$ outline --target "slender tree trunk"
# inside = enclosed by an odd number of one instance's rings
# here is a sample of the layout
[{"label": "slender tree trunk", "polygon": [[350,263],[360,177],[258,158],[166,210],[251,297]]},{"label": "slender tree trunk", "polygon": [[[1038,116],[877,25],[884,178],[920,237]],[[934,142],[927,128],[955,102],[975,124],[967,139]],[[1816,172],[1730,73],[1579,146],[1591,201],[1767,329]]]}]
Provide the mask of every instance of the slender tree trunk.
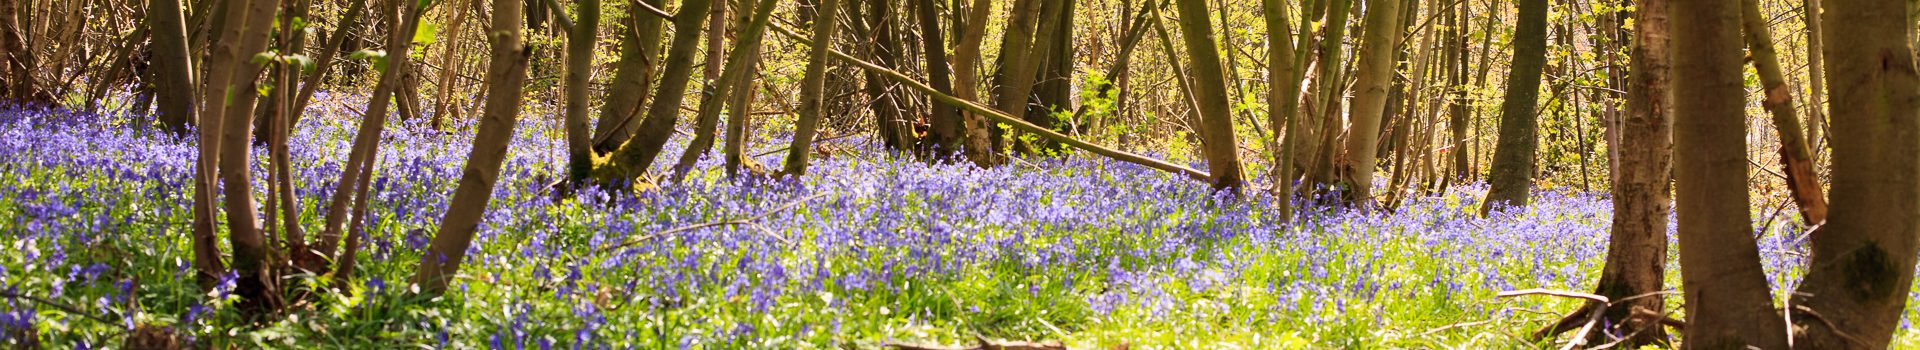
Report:
[{"label": "slender tree trunk", "polygon": [[[523,34],[520,30],[522,3],[517,1],[495,1],[489,34],[492,56],[488,66],[488,80],[495,82],[489,86],[484,114],[462,173],[461,179],[439,228],[433,238],[413,282],[419,284],[424,294],[437,295],[445,291],[451,279],[455,276],[487,207],[513,135],[522,99],[521,90],[526,77],[527,61],[531,52],[523,41]],[[698,29],[687,30],[697,36]],[[682,28],[698,28],[697,24]],[[696,23],[697,16],[690,16]]]},{"label": "slender tree trunk", "polygon": [[1201,117],[1201,128],[1206,130],[1203,134],[1209,139],[1205,152],[1213,186],[1216,190],[1237,191],[1243,182],[1241,166],[1238,151],[1238,141],[1234,131],[1225,82],[1225,78],[1209,21],[1205,0],[1176,0],[1184,42],[1192,59],[1194,93]]},{"label": "slender tree trunk", "polygon": [[[921,39],[927,62],[927,74],[932,87],[941,93],[952,95],[951,70],[948,65],[945,44],[938,19],[938,11],[935,0],[920,0],[914,5],[921,30]],[[957,108],[943,104],[932,104],[931,108],[932,112],[928,119],[930,125],[928,137],[921,142],[931,145],[921,150],[931,155],[932,159],[945,160],[952,159],[962,148],[964,125]],[[827,56],[822,52],[817,55],[818,62],[824,64]],[[806,130],[805,137],[812,138],[812,130]]]},{"label": "slender tree trunk", "polygon": [[[371,171],[377,157],[379,143],[385,128],[391,105],[390,97],[398,84],[401,73],[407,69],[407,60],[391,60],[373,89],[365,109],[364,118],[356,132],[354,142],[341,176],[329,201],[321,233],[316,237],[319,241],[313,246],[321,256],[335,256],[351,205],[365,192],[359,184],[371,178]],[[411,36],[394,34],[387,37],[388,56],[407,56],[410,47],[407,43]],[[390,33],[404,33],[408,31],[406,26],[417,25],[419,15],[416,9],[409,17],[408,23],[390,22],[403,25]],[[398,17],[401,5],[396,2],[387,9],[389,16]],[[319,271],[323,267],[310,267],[309,269]]]},{"label": "slender tree trunk", "polygon": [[1514,52],[1513,64],[1508,76],[1505,97],[1502,103],[1498,140],[1489,181],[1490,188],[1481,209],[1483,214],[1498,206],[1524,207],[1529,201],[1536,150],[1538,145],[1537,134],[1538,117],[1536,111],[1545,59],[1547,0],[1520,0],[1518,4],[1518,20],[1513,42]]},{"label": "slender tree trunk", "polygon": [[[974,0],[969,9],[964,26],[956,26],[962,33],[954,49],[953,63],[955,96],[968,101],[980,101],[978,69],[981,59],[981,48],[993,9],[992,0]],[[1000,163],[992,151],[991,134],[992,124],[984,117],[971,113],[962,113],[964,130],[964,155],[976,165],[982,167],[991,167]]]},{"label": "slender tree trunk", "polygon": [[[699,159],[709,153],[713,145],[720,115],[727,103],[733,100],[733,94],[750,94],[750,79],[747,74],[754,66],[763,29],[754,27],[751,21],[759,14],[750,10],[746,10],[750,15],[745,17],[748,21],[742,29],[742,37],[735,40],[735,46],[723,62],[724,66],[719,75],[707,85],[696,114],[696,135],[682,153],[674,168],[673,178],[676,182],[685,174],[691,171]],[[729,120],[729,132],[735,123],[744,123],[745,119],[735,120],[731,114]]]},{"label": "slender tree trunk", "polygon": [[[455,73],[461,65],[458,52],[461,46],[460,36],[464,33],[464,29],[468,16],[475,11],[469,11],[466,2],[475,0],[455,0],[448,3],[447,10],[452,21],[448,27],[443,30],[441,41],[445,47],[441,54],[439,71],[440,75],[431,118],[429,122],[429,129],[438,130],[453,110],[452,102],[461,100],[454,95]],[[596,16],[599,11],[595,10]]]},{"label": "slender tree trunk", "polygon": [[1825,53],[1823,26],[1820,12],[1822,0],[1805,0],[1803,17],[1806,21],[1805,26],[1806,30],[1807,70],[1810,85],[1809,102],[1807,109],[1806,140],[1812,157],[1818,158],[1822,145],[1822,136],[1826,127],[1825,118],[1827,105],[1824,100],[1826,93],[1825,65],[1823,59]]},{"label": "slender tree trunk", "polygon": [[[885,79],[876,73],[867,72],[865,91],[872,99],[870,108],[874,118],[882,144],[891,150],[908,150],[914,142],[911,121],[907,120],[898,93],[889,89]],[[890,0],[868,0],[864,22],[868,28],[866,37],[872,38],[869,50],[877,63],[890,69],[899,67],[900,57],[905,51],[899,42],[895,29],[897,17]]]},{"label": "slender tree trunk", "polygon": [[596,165],[594,177],[599,181],[610,182],[615,180],[630,181],[645,174],[671,136],[679,118],[681,102],[685,95],[685,89],[690,79],[693,60],[700,37],[703,18],[708,10],[708,0],[687,0],[682,3],[680,12],[674,18],[674,36],[661,81],[654,94],[654,103],[650,104],[636,134],[622,142],[605,163]]},{"label": "slender tree trunk", "polygon": [[1277,202],[1282,222],[1290,222],[1292,210],[1293,174],[1291,164],[1293,158],[1291,152],[1298,136],[1298,104],[1301,87],[1301,77],[1292,36],[1288,33],[1290,29],[1288,5],[1280,0],[1262,0],[1263,17],[1268,31],[1268,90],[1266,101],[1270,109],[1268,115],[1276,140],[1273,146],[1271,170],[1274,197],[1280,198]]},{"label": "slender tree trunk", "polygon": [[[731,95],[726,94],[729,110],[724,151],[726,172],[729,177],[739,177],[744,169],[752,176],[762,176],[767,173],[763,166],[746,154],[748,132],[752,116],[751,102],[755,92],[755,81],[750,75],[757,71],[765,28],[777,3],[771,0],[762,0],[757,6],[743,0],[741,11],[752,16],[744,16],[737,40],[741,43],[734,48],[740,52],[728,58],[728,70],[737,70],[731,78]],[[832,35],[832,28],[838,28],[836,21],[838,2],[833,0],[833,4],[821,4],[815,7],[818,11],[830,11],[824,16],[816,16],[817,23],[824,23],[829,26],[828,35]],[[689,159],[683,158],[683,163]]]},{"label": "slender tree trunk", "polygon": [[1325,27],[1319,41],[1318,54],[1319,70],[1314,81],[1317,91],[1312,100],[1319,104],[1308,119],[1307,133],[1303,138],[1301,164],[1310,183],[1324,184],[1329,180],[1328,171],[1325,160],[1331,160],[1332,141],[1339,133],[1339,114],[1346,87],[1345,79],[1341,76],[1344,72],[1343,45],[1352,7],[1355,0],[1330,0],[1323,21]]},{"label": "slender tree trunk", "polygon": [[1738,4],[1727,1],[1697,0],[1675,0],[1669,3],[1669,12],[1679,17],[1667,22],[1672,33],[1674,124],[1674,177],[1678,243],[1688,326],[1685,330],[1685,346],[1696,349],[1730,349],[1751,346],[1770,349],[1785,348],[1786,329],[1772,306],[1769,286],[1763,274],[1750,220],[1745,136]]},{"label": "slender tree trunk", "polygon": [[312,97],[325,82],[328,75],[334,68],[334,59],[342,46],[349,42],[354,30],[364,18],[367,6],[365,1],[355,1],[349,8],[341,21],[342,25],[334,30],[326,41],[327,46],[320,49],[319,57],[315,62],[317,69],[301,84],[299,94],[293,101],[287,121],[289,125],[297,125],[305,109],[311,101]]},{"label": "slender tree trunk", "polygon": [[1401,0],[1369,0],[1364,21],[1366,38],[1358,57],[1360,66],[1357,73],[1351,127],[1347,141],[1345,158],[1351,168],[1348,172],[1348,196],[1359,204],[1369,206],[1372,202],[1372,178],[1378,166],[1376,158],[1382,119],[1386,107],[1389,87],[1393,80],[1398,52],[1397,46],[1402,21],[1399,11]]},{"label": "slender tree trunk", "polygon": [[1914,157],[1920,153],[1920,83],[1905,26],[1914,22],[1899,14],[1903,4],[1889,1],[1827,0],[1823,21],[1831,25],[1824,39],[1831,44],[1825,56],[1834,83],[1830,87],[1832,121],[1832,216],[1812,234],[1807,276],[1792,296],[1792,318],[1798,330],[1794,343],[1799,347],[1829,349],[1887,349],[1907,307],[1920,239],[1920,160]]},{"label": "slender tree trunk", "polygon": [[563,122],[569,157],[568,164],[568,182],[576,184],[585,179],[592,167],[591,137],[588,124],[589,93],[587,85],[590,81],[600,16],[600,0],[578,0],[577,17],[567,40],[566,86],[565,107]]},{"label": "slender tree trunk", "polygon": [[1750,60],[1760,79],[1763,106],[1770,114],[1780,140],[1779,154],[1788,187],[1804,221],[1809,225],[1816,225],[1825,221],[1827,214],[1827,202],[1813,168],[1813,160],[1806,140],[1803,136],[1798,113],[1794,109],[1791,89],[1786,81],[1767,27],[1768,21],[1761,12],[1758,0],[1742,0],[1744,38],[1750,53]]},{"label": "slender tree trunk", "polygon": [[813,25],[812,40],[814,44],[808,52],[805,72],[801,82],[800,105],[793,138],[790,144],[782,172],[791,175],[803,175],[808,165],[812,139],[816,133],[820,119],[824,113],[824,94],[827,59],[836,25],[830,20],[820,20],[820,18],[835,18],[838,8],[838,0],[821,0],[817,8],[819,12]]},{"label": "slender tree trunk", "polygon": [[1448,15],[1446,40],[1448,59],[1449,131],[1450,141],[1447,148],[1452,161],[1452,170],[1448,177],[1450,182],[1465,182],[1471,180],[1473,172],[1470,166],[1469,159],[1467,132],[1471,113],[1467,104],[1469,99],[1466,75],[1469,58],[1466,54],[1466,36],[1462,26],[1467,25],[1468,6],[1458,6]]}]

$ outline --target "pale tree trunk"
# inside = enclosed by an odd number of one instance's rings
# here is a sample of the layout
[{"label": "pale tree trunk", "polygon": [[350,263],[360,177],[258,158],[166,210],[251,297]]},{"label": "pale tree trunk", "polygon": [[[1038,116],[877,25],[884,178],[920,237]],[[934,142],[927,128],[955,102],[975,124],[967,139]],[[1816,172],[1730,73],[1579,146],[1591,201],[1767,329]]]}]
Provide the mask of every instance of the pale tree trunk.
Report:
[{"label": "pale tree trunk", "polygon": [[1483,214],[1498,206],[1525,207],[1529,201],[1536,150],[1538,146],[1536,109],[1545,61],[1547,0],[1520,0],[1518,4],[1518,20],[1513,42],[1514,56],[1501,109],[1501,118],[1489,181],[1490,187],[1481,209]]},{"label": "pale tree trunk", "polygon": [[[565,77],[565,108],[563,120],[568,156],[568,183],[577,184],[587,176],[591,169],[592,163],[591,137],[588,124],[589,93],[587,85],[590,81],[600,16],[600,0],[578,0],[576,19],[567,39],[567,59]],[[450,48],[447,56],[452,57]]]},{"label": "pale tree trunk", "polygon": [[820,0],[813,25],[812,40],[813,44],[808,52],[805,72],[801,82],[800,103],[795,129],[782,172],[791,175],[803,175],[808,167],[811,142],[824,111],[824,94],[827,59],[836,25],[831,19],[836,17],[839,0]]},{"label": "pale tree trunk", "polygon": [[1217,190],[1237,192],[1243,183],[1237,136],[1234,132],[1221,62],[1213,37],[1205,0],[1176,0],[1183,40],[1192,59],[1194,96],[1201,116],[1199,124],[1208,140],[1205,151],[1213,187]]},{"label": "pale tree trunk", "polygon": [[[954,49],[953,62],[955,96],[968,101],[980,101],[978,69],[981,59],[981,47],[985,36],[987,25],[993,11],[992,0],[974,0],[973,5],[969,7],[964,26],[956,26],[962,33]],[[981,167],[991,167],[999,164],[992,149],[990,138],[992,125],[985,117],[972,113],[962,113],[964,125],[964,153],[967,159]]]},{"label": "pale tree trunk", "polygon": [[699,43],[703,21],[710,0],[687,0],[682,3],[680,11],[674,18],[675,31],[661,81],[653,95],[653,102],[649,105],[636,133],[624,141],[619,141],[619,146],[603,164],[595,164],[594,177],[602,183],[611,183],[616,180],[629,181],[645,175],[673,133],[674,126],[678,123],[681,103],[686,94],[685,89],[690,80],[693,58]]},{"label": "pale tree trunk", "polygon": [[[638,119],[652,83],[652,77],[656,75],[659,65],[655,60],[659,57],[663,22],[660,18],[634,6],[628,11],[626,28],[621,29],[621,52],[611,83],[599,112],[599,118],[595,125],[593,150],[597,153],[613,152],[636,132],[640,124]],[[641,0],[645,2],[628,2],[634,4],[644,3],[657,8],[665,4],[665,0]]]},{"label": "pale tree trunk", "polygon": [[1680,16],[1668,21],[1671,37],[1674,127],[1673,132],[1675,198],[1679,255],[1686,311],[1685,347],[1696,349],[1731,349],[1752,346],[1768,349],[1784,349],[1786,329],[1772,305],[1769,287],[1761,266],[1749,212],[1748,177],[1738,4],[1730,1],[1704,0],[1677,0],[1669,3],[1669,13]]},{"label": "pale tree trunk", "polygon": [[488,65],[487,79],[493,83],[489,85],[483,114],[459,182],[446,213],[423,258],[418,273],[411,281],[420,285],[423,293],[437,295],[445,291],[451,279],[455,276],[489,203],[512,137],[523,97],[520,92],[526,79],[527,61],[531,52],[523,41],[521,18],[522,3],[518,1],[494,1],[489,36],[492,56]]},{"label": "pale tree trunk", "polygon": [[1347,196],[1357,204],[1365,206],[1372,203],[1372,179],[1377,167],[1376,159],[1382,119],[1386,107],[1389,87],[1392,83],[1396,68],[1397,44],[1401,32],[1400,0],[1369,0],[1364,21],[1365,31],[1365,40],[1358,56],[1359,61],[1349,135],[1347,139],[1345,157],[1349,167]]},{"label": "pale tree trunk", "polygon": [[1825,40],[1831,44],[1825,57],[1834,84],[1830,85],[1832,148],[1832,216],[1812,234],[1808,273],[1792,299],[1792,319],[1803,332],[1796,334],[1794,345],[1805,348],[1834,349],[1886,349],[1901,323],[1914,277],[1916,250],[1920,250],[1920,160],[1914,157],[1920,153],[1920,83],[1905,26],[1913,22],[1899,13],[1902,3],[1887,1],[1832,0],[1826,2],[1824,22],[1830,25]]},{"label": "pale tree trunk", "polygon": [[1788,187],[1805,223],[1815,225],[1825,221],[1827,213],[1827,203],[1813,168],[1813,160],[1806,140],[1803,136],[1798,113],[1794,109],[1791,88],[1786,82],[1778,56],[1767,28],[1768,20],[1761,11],[1759,0],[1742,0],[1742,22],[1751,63],[1759,75],[1762,94],[1762,105],[1770,114],[1780,140],[1779,154]]},{"label": "pale tree trunk", "polygon": [[1663,325],[1651,319],[1633,316],[1636,308],[1662,314],[1666,302],[1660,297],[1635,297],[1663,291],[1671,199],[1672,159],[1672,131],[1668,114],[1668,51],[1666,0],[1639,0],[1637,8],[1625,115],[1610,126],[1619,138],[1610,146],[1616,153],[1611,189],[1613,213],[1605,265],[1593,293],[1617,301],[1609,306],[1591,302],[1535,337],[1573,330],[1593,318],[1591,312],[1602,312],[1599,322],[1612,328],[1590,333],[1585,338],[1589,345],[1611,342],[1605,334],[1631,334],[1619,347],[1631,349],[1668,342],[1668,337]]}]

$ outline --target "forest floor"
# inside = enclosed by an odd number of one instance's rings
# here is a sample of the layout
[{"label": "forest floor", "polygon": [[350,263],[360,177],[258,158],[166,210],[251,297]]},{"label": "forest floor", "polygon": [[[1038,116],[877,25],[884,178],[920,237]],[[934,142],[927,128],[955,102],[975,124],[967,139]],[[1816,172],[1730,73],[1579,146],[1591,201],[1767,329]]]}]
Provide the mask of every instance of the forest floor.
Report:
[{"label": "forest floor", "polygon": [[[553,196],[547,188],[565,157],[549,117],[524,118],[468,261],[445,298],[422,299],[407,282],[456,184],[471,133],[415,133],[407,126],[390,127],[374,182],[368,241],[351,294],[327,293],[294,305],[292,312],[268,324],[244,325],[234,308],[231,283],[204,294],[193,281],[187,242],[194,144],[125,127],[129,118],[56,111],[5,110],[0,122],[0,290],[47,301],[7,298],[0,306],[0,345],[33,339],[56,348],[113,346],[133,325],[171,325],[207,347],[474,348],[877,348],[892,344],[972,344],[976,338],[1063,342],[1073,348],[1504,348],[1532,348],[1559,344],[1525,336],[1578,306],[1578,300],[1538,296],[1499,298],[1500,291],[1535,288],[1584,291],[1598,278],[1611,210],[1604,195],[1545,191],[1527,209],[1475,216],[1483,185],[1458,186],[1437,196],[1411,199],[1390,213],[1308,208],[1293,225],[1279,225],[1271,197],[1219,198],[1203,183],[1129,164],[1079,156],[980,170],[962,165],[930,165],[885,154],[853,138],[798,179],[729,181],[715,169],[643,194],[591,191],[570,200]],[[314,232],[356,126],[344,98],[323,96],[291,144],[303,221]],[[1765,263],[1775,290],[1799,278],[1804,231],[1787,213],[1756,208]],[[1911,326],[1920,309],[1909,310],[1896,347],[1920,347]],[[326,276],[289,276],[291,290],[328,283]],[[654,235],[676,228],[731,220],[742,222]],[[1669,269],[1668,287],[1678,287],[1678,270]],[[777,154],[759,160],[778,165]]]}]

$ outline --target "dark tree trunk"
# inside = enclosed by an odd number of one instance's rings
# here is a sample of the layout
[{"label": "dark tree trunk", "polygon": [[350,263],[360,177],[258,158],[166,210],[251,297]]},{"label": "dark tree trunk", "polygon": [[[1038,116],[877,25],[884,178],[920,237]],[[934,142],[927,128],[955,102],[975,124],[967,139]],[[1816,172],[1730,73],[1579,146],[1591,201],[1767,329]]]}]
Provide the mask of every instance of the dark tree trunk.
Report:
[{"label": "dark tree trunk", "polygon": [[1489,178],[1490,188],[1481,209],[1483,214],[1498,206],[1524,207],[1528,203],[1535,165],[1535,155],[1538,144],[1536,111],[1545,60],[1547,0],[1519,0],[1518,19],[1513,42],[1514,56],[1501,109],[1501,119],[1491,174]]},{"label": "dark tree trunk", "polygon": [[1686,347],[1696,349],[1731,349],[1752,346],[1768,349],[1786,348],[1785,327],[1771,303],[1771,293],[1763,272],[1750,218],[1740,31],[1738,2],[1709,0],[1675,0],[1669,3],[1669,13],[1679,16],[1670,21],[1674,113],[1674,178],[1678,242],[1687,318],[1684,340]]}]

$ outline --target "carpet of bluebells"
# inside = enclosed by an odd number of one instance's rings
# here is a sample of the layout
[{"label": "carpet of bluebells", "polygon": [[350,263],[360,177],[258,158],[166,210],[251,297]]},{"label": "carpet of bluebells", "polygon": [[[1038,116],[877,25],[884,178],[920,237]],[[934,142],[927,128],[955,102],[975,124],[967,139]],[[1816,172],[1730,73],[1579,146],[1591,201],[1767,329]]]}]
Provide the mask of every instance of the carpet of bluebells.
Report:
[{"label": "carpet of bluebells", "polygon": [[[1529,288],[1587,290],[1600,269],[1611,208],[1603,195],[1545,191],[1525,210],[1473,216],[1484,186],[1463,185],[1433,197],[1412,199],[1392,212],[1307,208],[1295,225],[1279,225],[1271,197],[1222,198],[1202,183],[1137,166],[1083,155],[984,170],[962,165],[931,165],[875,151],[865,142],[846,138],[843,152],[817,161],[808,176],[778,180],[727,180],[714,169],[646,193],[587,190],[570,199],[548,190],[565,157],[550,117],[525,117],[466,266],[444,298],[422,299],[406,284],[450,198],[469,145],[470,124],[442,134],[399,122],[389,128],[374,181],[367,243],[351,293],[327,293],[292,305],[293,311],[267,324],[246,324],[234,309],[230,282],[204,294],[193,281],[187,240],[193,143],[132,126],[131,117],[52,110],[0,110],[0,290],[27,297],[0,299],[0,345],[35,339],[56,348],[112,347],[135,325],[169,325],[205,347],[502,348],[875,348],[891,342],[970,344],[974,339],[1059,340],[1074,348],[1133,348],[1539,347],[1524,336],[1576,306],[1578,301],[1546,297],[1496,298],[1498,291]],[[321,96],[290,144],[304,223],[315,231],[357,122],[349,96]],[[1785,212],[1756,208],[1766,264],[1777,291],[1798,278],[1804,233]],[[326,285],[327,276],[291,276],[283,284]],[[675,228],[731,220],[744,222],[652,235]],[[775,149],[783,135],[765,135],[761,150]],[[1903,326],[1901,346],[1920,345]],[[264,161],[257,162],[255,179],[266,179]]]}]

